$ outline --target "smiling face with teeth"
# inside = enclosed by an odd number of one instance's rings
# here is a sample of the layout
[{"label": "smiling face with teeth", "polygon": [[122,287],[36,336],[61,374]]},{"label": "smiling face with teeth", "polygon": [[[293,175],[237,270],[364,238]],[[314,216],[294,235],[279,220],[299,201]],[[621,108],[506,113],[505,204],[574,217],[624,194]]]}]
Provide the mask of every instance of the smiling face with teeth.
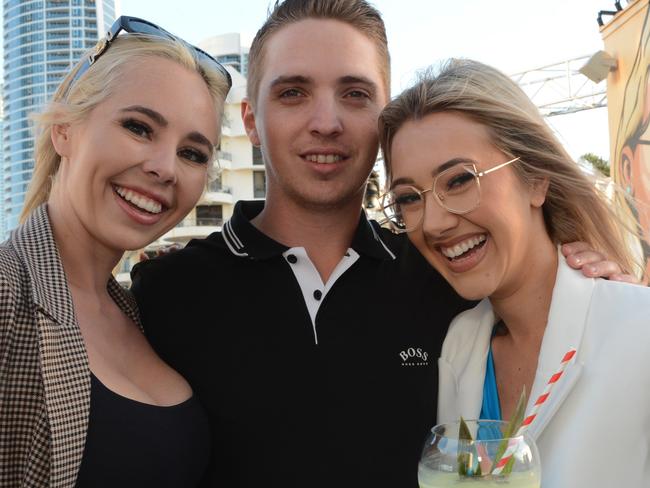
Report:
[{"label": "smiling face with teeth", "polygon": [[149,57],[130,64],[112,95],[95,107],[83,121],[52,128],[52,142],[62,159],[48,203],[53,222],[63,225],[80,240],[101,245],[115,253],[142,248],[178,223],[194,206],[203,192],[214,145],[218,142],[219,118],[215,104],[202,77],[173,61],[157,57]]},{"label": "smiling face with teeth", "polygon": [[361,206],[366,181],[377,155],[378,145],[377,122],[378,114],[387,101],[387,90],[382,73],[380,57],[375,43],[359,30],[343,22],[329,19],[305,19],[282,27],[266,41],[264,61],[255,107],[245,102],[243,106],[243,119],[249,137],[254,144],[260,145],[267,168],[267,205],[280,200],[286,205],[290,203],[301,208],[354,208],[356,213]]},{"label": "smiling face with teeth", "polygon": [[[469,213],[457,215],[443,208],[429,192],[425,197],[424,219],[421,226],[408,234],[409,238],[430,263],[445,277],[459,294],[468,299],[511,296],[524,286],[529,271],[548,262],[548,253],[556,252],[546,230],[541,207],[545,197],[545,187],[541,185],[530,188],[523,184],[513,167],[506,167],[481,179],[481,204]],[[403,184],[413,185],[421,190],[431,188],[433,177],[456,160],[472,161],[481,171],[512,159],[494,146],[487,128],[458,112],[449,111],[430,114],[421,119],[408,121],[395,134],[392,144],[392,187]]]}]

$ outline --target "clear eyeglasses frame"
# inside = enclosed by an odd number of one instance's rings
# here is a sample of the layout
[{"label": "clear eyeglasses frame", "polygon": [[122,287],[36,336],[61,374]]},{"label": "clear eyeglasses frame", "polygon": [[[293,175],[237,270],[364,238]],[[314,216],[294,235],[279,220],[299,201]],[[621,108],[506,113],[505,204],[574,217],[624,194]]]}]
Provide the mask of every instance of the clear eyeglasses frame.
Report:
[{"label": "clear eyeglasses frame", "polygon": [[481,178],[521,159],[517,157],[483,171],[479,171],[474,163],[460,163],[437,174],[433,179],[430,189],[421,190],[411,185],[402,184],[398,185],[383,195],[381,202],[382,209],[386,218],[382,223],[389,222],[397,233],[411,232],[419,228],[424,218],[425,194],[431,192],[436,202],[443,208],[452,213],[459,215],[467,214],[478,207],[481,201]]}]

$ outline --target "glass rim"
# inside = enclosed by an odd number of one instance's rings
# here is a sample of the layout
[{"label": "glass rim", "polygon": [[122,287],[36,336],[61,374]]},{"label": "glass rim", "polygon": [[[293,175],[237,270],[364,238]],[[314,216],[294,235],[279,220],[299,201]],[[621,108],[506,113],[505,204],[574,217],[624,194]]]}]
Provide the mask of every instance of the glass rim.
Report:
[{"label": "glass rim", "polygon": [[[474,439],[471,441],[457,438],[461,421],[459,421],[445,422],[437,424],[430,429],[431,434],[453,441],[460,442],[488,443],[512,440],[522,440],[529,435],[525,430],[522,434],[504,438],[502,429],[500,429],[501,437],[486,439]],[[468,426],[484,424],[489,425],[499,425],[507,428],[509,421],[490,419],[464,419],[464,421]],[[436,431],[437,429],[454,426],[456,426],[455,430],[450,430],[456,434],[452,437]]]}]

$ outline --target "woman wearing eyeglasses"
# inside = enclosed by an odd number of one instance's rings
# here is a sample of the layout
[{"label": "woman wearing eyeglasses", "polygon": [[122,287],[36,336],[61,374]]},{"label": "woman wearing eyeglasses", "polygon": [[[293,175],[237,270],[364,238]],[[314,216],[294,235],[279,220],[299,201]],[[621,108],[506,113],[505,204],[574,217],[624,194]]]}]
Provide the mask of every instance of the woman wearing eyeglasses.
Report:
[{"label": "woman wearing eyeglasses", "polygon": [[398,231],[405,232],[418,249],[464,298],[483,301],[452,321],[439,361],[439,423],[468,419],[510,419],[523,388],[528,394],[530,409],[569,350],[578,350],[529,429],[541,449],[542,486],[555,488],[631,486],[647,486],[650,482],[650,394],[646,385],[650,384],[650,289],[632,284],[587,278],[568,267],[558,248],[561,242],[584,241],[621,264],[627,273],[640,269],[624,244],[625,232],[611,206],[560,145],[533,104],[510,78],[480,63],[466,60],[449,62],[437,76],[428,76],[387,105],[380,118],[380,135],[391,189],[384,199],[385,212]]},{"label": "woman wearing eyeglasses", "polygon": [[191,210],[201,196],[220,135],[221,114],[231,77],[214,59],[147,21],[121,16],[95,51],[87,56],[69,73],[37,121],[40,131],[36,144],[34,174],[26,201],[24,222],[0,248],[0,486],[5,487],[117,487],[188,487],[197,485],[207,464],[210,446],[206,416],[183,377],[158,358],[143,336],[134,302],[110,274],[125,250],[141,249],[173,227]]}]

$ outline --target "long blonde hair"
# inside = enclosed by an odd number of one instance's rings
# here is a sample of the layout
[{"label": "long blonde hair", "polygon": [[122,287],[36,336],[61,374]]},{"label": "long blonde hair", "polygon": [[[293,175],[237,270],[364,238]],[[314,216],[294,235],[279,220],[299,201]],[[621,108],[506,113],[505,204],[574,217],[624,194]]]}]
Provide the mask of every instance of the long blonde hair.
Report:
[{"label": "long blonde hair", "polygon": [[514,81],[499,71],[476,61],[452,59],[442,66],[438,74],[428,73],[418,82],[387,105],[380,116],[379,123],[380,140],[388,179],[391,179],[391,146],[394,136],[405,122],[420,119],[431,113],[456,111],[488,128],[494,145],[507,156],[522,158],[512,166],[524,184],[532,185],[536,181],[547,179],[549,184],[543,211],[547,232],[556,244],[583,240],[606,254],[608,258],[619,263],[626,272],[642,272],[642,266],[625,244],[625,234],[638,232],[623,223],[592,181],[569,156],[546,123],[533,103]]},{"label": "long blonde hair", "polygon": [[[229,87],[222,73],[209,63],[198,58],[190,47],[182,41],[138,34],[125,34],[117,37],[101,57],[84,73],[72,83],[76,72],[82,63],[78,64],[64,79],[50,102],[41,113],[32,117],[36,121],[35,162],[34,170],[21,215],[21,223],[37,207],[48,200],[54,179],[58,171],[61,159],[52,143],[50,132],[54,125],[82,122],[98,104],[109,98],[119,85],[120,78],[128,67],[133,63],[148,57],[159,57],[171,60],[188,69],[193,70],[200,74],[205,81],[220,118]],[[85,54],[84,59],[92,53],[94,49]]]}]

